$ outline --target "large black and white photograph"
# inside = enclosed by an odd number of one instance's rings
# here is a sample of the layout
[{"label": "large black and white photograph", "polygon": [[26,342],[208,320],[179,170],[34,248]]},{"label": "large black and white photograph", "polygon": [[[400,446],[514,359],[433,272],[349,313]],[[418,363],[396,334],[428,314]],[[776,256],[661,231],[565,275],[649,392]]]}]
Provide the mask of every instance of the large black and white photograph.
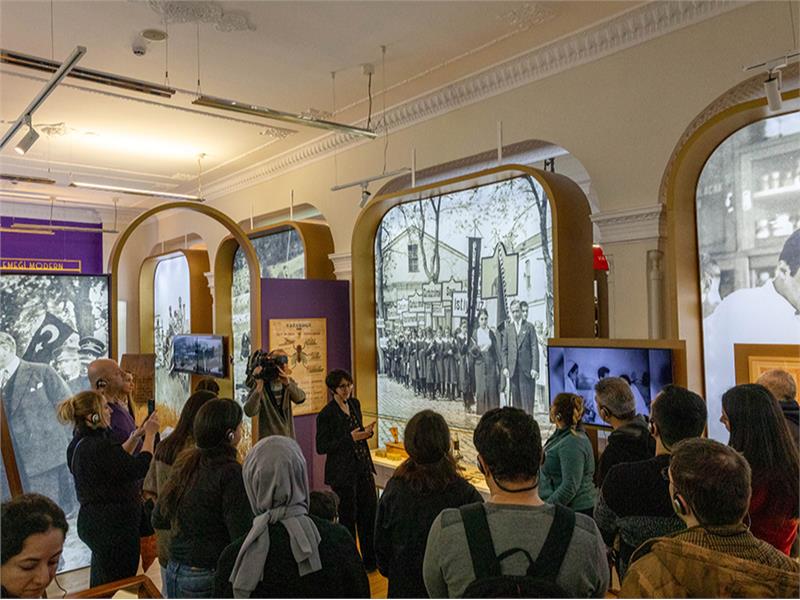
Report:
[{"label": "large black and white photograph", "polygon": [[154,336],[155,358],[155,399],[157,403],[161,425],[165,427],[174,427],[190,391],[190,375],[173,369],[174,338],[179,334],[190,333],[190,275],[188,262],[184,254],[178,253],[173,256],[159,260],[154,273]]},{"label": "large black and white photograph", "polygon": [[710,437],[726,442],[729,434],[721,422],[721,395],[735,384],[734,344],[800,344],[800,204],[800,114],[795,112],[762,120],[741,129],[724,141],[709,158],[698,181],[696,206],[699,256],[699,271],[703,316],[704,361]]},{"label": "large black and white photograph", "polygon": [[[56,420],[56,405],[79,391],[90,389],[87,373],[89,362],[108,355],[109,325],[109,301],[107,276],[3,274],[0,278],[0,387],[4,412],[9,428],[24,492],[42,493],[58,503],[67,515],[70,527],[59,570],[68,570],[88,565],[89,551],[77,537],[77,502],[73,479],[66,464],[66,450],[72,436],[69,428]],[[7,482],[3,476],[3,498],[8,496]]]},{"label": "large black and white photograph", "polygon": [[389,428],[403,429],[406,421],[419,410],[430,408],[444,415],[456,435],[471,432],[484,412],[498,406],[522,407],[549,431],[546,344],[553,331],[552,254],[550,203],[540,184],[532,177],[524,176],[489,185],[401,204],[386,213],[376,233],[376,307],[377,313],[379,445],[392,438]]}]

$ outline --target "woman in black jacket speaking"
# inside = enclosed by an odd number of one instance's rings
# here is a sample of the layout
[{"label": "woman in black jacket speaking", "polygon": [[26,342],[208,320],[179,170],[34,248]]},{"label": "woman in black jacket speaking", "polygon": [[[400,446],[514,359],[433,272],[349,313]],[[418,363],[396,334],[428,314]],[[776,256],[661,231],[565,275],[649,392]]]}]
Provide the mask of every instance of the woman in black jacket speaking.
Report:
[{"label": "woman in black jacket speaking", "polygon": [[374,435],[374,421],[364,428],[360,402],[352,396],[353,382],[351,375],[346,371],[337,369],[330,372],[326,378],[326,385],[331,392],[333,398],[317,416],[316,450],[318,454],[326,454],[325,481],[340,497],[339,513],[340,523],[348,529],[355,540],[357,533],[363,562],[367,571],[375,570],[376,566],[374,547],[374,529],[377,501],[373,465],[367,441]]}]

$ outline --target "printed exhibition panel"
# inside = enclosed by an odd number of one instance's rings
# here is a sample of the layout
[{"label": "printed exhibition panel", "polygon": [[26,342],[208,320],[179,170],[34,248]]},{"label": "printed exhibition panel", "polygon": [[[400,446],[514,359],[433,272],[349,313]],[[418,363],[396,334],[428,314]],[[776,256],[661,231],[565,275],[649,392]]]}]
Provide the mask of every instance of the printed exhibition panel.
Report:
[{"label": "printed exhibition panel", "polygon": [[188,261],[183,254],[179,253],[159,261],[154,271],[154,335],[156,400],[162,427],[174,427],[177,421],[184,404],[190,393],[190,375],[173,371],[173,339],[178,334],[190,333],[190,275]]},{"label": "printed exhibition panel", "polygon": [[546,341],[553,333],[552,221],[548,198],[540,184],[528,175],[501,182],[401,204],[387,211],[376,233],[375,250],[378,381],[379,446],[391,439],[390,426],[402,431],[407,420],[418,411],[428,408],[442,413],[461,442],[461,450],[470,459],[472,432],[482,414],[495,406],[516,406],[534,415],[544,431],[549,432]]},{"label": "printed exhibition panel", "polygon": [[[256,349],[251,349],[250,336],[250,276],[245,257],[240,247],[234,254],[232,294],[231,302],[232,310],[232,336],[233,378],[234,398],[243,403],[249,393],[245,383],[245,375],[249,354]],[[284,230],[252,238],[251,242],[255,248],[259,261],[262,278],[275,279],[303,279],[305,275],[305,256],[303,243],[297,231],[293,227]]]},{"label": "printed exhibition panel", "polygon": [[[69,570],[89,565],[90,553],[77,537],[78,502],[75,495],[73,479],[66,464],[66,450],[72,435],[70,426],[61,425],[56,418],[56,407],[59,402],[80,391],[89,389],[87,366],[94,359],[108,356],[109,324],[109,286],[107,276],[4,274],[0,278],[0,388],[24,492],[39,492],[53,499],[65,510],[70,526],[59,571]],[[7,481],[3,476],[3,498],[8,496]]]},{"label": "printed exhibition panel", "polygon": [[800,344],[800,213],[800,113],[790,113],[756,122],[738,131],[723,142],[710,157],[699,178],[696,195],[700,285],[702,302],[706,397],[709,413],[709,436],[724,442],[728,441],[728,432],[720,422],[722,394],[735,384],[734,344]]}]

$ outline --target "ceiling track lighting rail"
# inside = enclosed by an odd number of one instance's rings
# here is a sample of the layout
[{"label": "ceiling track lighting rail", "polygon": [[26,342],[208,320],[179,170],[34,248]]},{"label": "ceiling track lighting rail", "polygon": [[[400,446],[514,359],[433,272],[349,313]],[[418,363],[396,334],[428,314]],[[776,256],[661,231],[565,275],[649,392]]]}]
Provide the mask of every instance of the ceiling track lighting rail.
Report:
[{"label": "ceiling track lighting rail", "polygon": [[32,177],[8,174],[0,174],[0,180],[11,182],[12,184],[25,183],[29,183],[45,185],[55,185],[56,181],[52,179],[46,178]]},{"label": "ceiling track lighting rail", "polygon": [[[176,93],[176,89],[166,86],[91,69],[75,68],[69,72],[69,76],[77,79],[165,98],[170,98]],[[0,49],[0,63],[3,63],[45,72],[56,72],[61,65],[56,61],[12,51]]]},{"label": "ceiling track lighting rail", "polygon": [[68,185],[70,187],[127,194],[139,196],[152,197],[176,200],[187,200],[201,202],[205,200],[199,196],[187,194],[183,194],[136,188],[132,188],[101,184],[96,184],[85,182],[72,182]]},{"label": "ceiling track lighting rail", "polygon": [[371,182],[382,180],[391,177],[402,175],[410,172],[414,173],[414,168],[404,167],[403,168],[373,176],[360,180],[343,184],[336,185],[330,188],[332,192],[354,187],[361,187],[361,199],[359,205],[362,209],[369,200],[371,196],[371,192],[369,192],[368,187]]},{"label": "ceiling track lighting rail", "polygon": [[0,142],[1,150],[19,130],[26,123],[29,127],[29,132],[16,149],[22,154],[28,151],[39,136],[34,130],[31,124],[32,115],[69,73],[86,52],[86,48],[82,46],[77,46],[66,60],[58,68],[51,79],[29,104],[18,118],[6,132]]},{"label": "ceiling track lighting rail", "polygon": [[377,133],[372,130],[348,125],[341,123],[316,118],[312,116],[290,113],[252,104],[204,95],[201,95],[192,102],[195,105],[241,113],[261,117],[267,119],[280,121],[322,129],[336,131],[356,135],[373,139],[377,137]]},{"label": "ceiling track lighting rail", "polygon": [[15,232],[23,232],[27,233],[37,231],[65,231],[80,232],[99,233],[118,234],[119,230],[115,228],[114,229],[96,228],[81,226],[72,226],[49,224],[15,223],[12,223],[10,229]]}]

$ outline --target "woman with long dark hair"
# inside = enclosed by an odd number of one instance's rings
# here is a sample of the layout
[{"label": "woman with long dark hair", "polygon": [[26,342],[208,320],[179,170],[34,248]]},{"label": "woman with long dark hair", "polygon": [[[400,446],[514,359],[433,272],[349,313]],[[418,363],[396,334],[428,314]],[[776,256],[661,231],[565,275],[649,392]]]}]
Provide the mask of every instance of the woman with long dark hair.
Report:
[{"label": "woman with long dark hair", "polygon": [[[174,431],[159,443],[156,450],[143,484],[143,494],[146,499],[156,501],[163,491],[173,469],[173,465],[178,457],[183,451],[194,447],[193,427],[195,418],[201,407],[217,396],[211,391],[200,390],[192,394],[185,403]],[[169,561],[169,548],[171,541],[171,529],[156,529],[157,543],[157,554],[162,574],[162,581],[166,581],[166,568]]]},{"label": "woman with long dark hair", "polygon": [[174,463],[172,474],[166,483],[153,511],[153,524],[156,529],[171,529],[173,533],[164,588],[169,598],[202,598],[213,597],[217,561],[225,547],[250,529],[253,517],[244,487],[241,466],[237,461],[236,447],[241,439],[243,411],[239,404],[229,399],[210,399],[199,409],[194,420],[193,433],[196,447],[182,452]]},{"label": "woman with long dark hair", "polygon": [[595,462],[592,446],[583,428],[584,402],[580,395],[569,393],[560,393],[554,398],[550,413],[550,419],[556,426],[556,430],[550,437],[544,447],[544,459],[540,473],[539,492],[541,499],[551,504],[559,504],[592,517],[596,496],[596,490],[593,483]]},{"label": "woman with long dark hair", "polygon": [[[74,436],[67,450],[67,464],[74,478],[76,491],[80,506],[77,527],[79,537],[91,550],[90,585],[93,587],[135,575],[140,557],[140,530],[143,515],[140,483],[149,468],[159,424],[157,413],[153,413],[122,445],[113,439],[110,431],[112,410],[106,397],[97,391],[84,391],[58,404],[57,415],[60,422],[74,426]],[[144,436],[140,452],[133,455],[134,446]]]},{"label": "woman with long dark hair", "polygon": [[777,401],[764,386],[756,384],[742,384],[729,389],[722,397],[722,415],[720,420],[730,432],[729,445],[743,454],[749,463],[752,471],[752,493],[749,511],[752,533],[788,555],[797,535],[800,497],[800,462],[797,449]]},{"label": "woman with long dark hair", "polygon": [[475,488],[461,476],[451,450],[450,431],[443,417],[432,410],[423,410],[412,417],[405,426],[404,443],[409,458],[400,465],[388,482],[379,502],[376,524],[376,553],[379,569],[388,579],[388,594],[390,598],[427,598],[428,594],[423,580],[422,568],[428,534],[433,521],[444,508],[456,508],[468,503],[481,502],[482,498]]}]

